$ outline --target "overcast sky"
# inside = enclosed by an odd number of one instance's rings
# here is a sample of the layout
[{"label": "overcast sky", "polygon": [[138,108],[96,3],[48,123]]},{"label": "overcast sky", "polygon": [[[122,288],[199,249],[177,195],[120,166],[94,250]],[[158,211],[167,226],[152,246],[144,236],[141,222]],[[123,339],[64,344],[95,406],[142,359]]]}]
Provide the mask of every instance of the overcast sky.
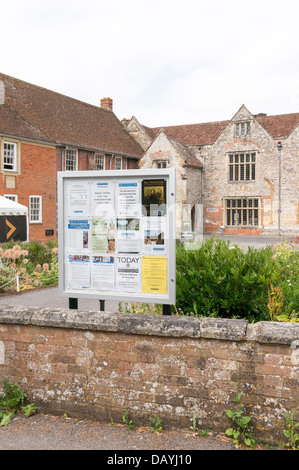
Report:
[{"label": "overcast sky", "polygon": [[281,114],[299,112],[299,0],[104,0],[1,0],[0,57],[0,72],[99,106],[101,97],[113,98],[114,110],[119,119],[135,116],[142,123],[150,127],[204,122],[231,119],[243,103],[253,113]]}]

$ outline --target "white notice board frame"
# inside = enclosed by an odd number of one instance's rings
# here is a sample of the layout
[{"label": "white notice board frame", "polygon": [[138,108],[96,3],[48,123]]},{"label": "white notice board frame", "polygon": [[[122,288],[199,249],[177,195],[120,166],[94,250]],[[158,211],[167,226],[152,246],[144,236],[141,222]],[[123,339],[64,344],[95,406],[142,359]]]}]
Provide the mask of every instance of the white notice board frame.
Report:
[{"label": "white notice board frame", "polygon": [[[159,169],[153,170],[71,171],[58,172],[58,243],[59,279],[58,284],[60,296],[72,298],[89,298],[94,299],[174,305],[176,301],[176,186],[175,169]],[[128,206],[121,206],[122,199],[121,186],[130,186],[132,182],[137,182],[140,211],[139,217],[140,221],[139,232],[141,243],[138,255],[140,281],[140,288],[133,292],[116,289],[116,276],[114,280],[114,288],[102,287],[109,280],[109,276],[103,278],[103,285],[95,274],[97,267],[96,260],[100,258],[102,263],[101,242],[106,240],[100,236],[96,224],[102,216],[98,216],[98,211],[104,207],[95,189],[106,183],[114,192],[114,200],[112,210],[105,211],[104,216],[115,220],[118,228],[119,211]],[[143,195],[150,189],[142,190],[148,183],[159,184],[165,180],[165,205],[156,207],[164,207],[165,212],[160,212],[158,217],[154,211],[153,216],[146,216]],[[162,249],[145,246],[144,233],[150,233],[143,228],[148,224],[157,221],[166,227],[164,235],[164,251],[162,255],[145,250]],[[161,292],[148,292],[148,283],[143,291],[146,276],[153,277],[148,274],[152,266],[158,266],[162,262],[162,271],[166,273],[166,279],[161,284],[167,287]],[[114,276],[119,275],[120,270],[116,268],[116,262],[122,263],[118,251],[118,238],[119,232],[115,231]],[[84,232],[88,240],[83,248],[77,249],[77,240],[85,237]],[[79,288],[74,286],[74,282],[81,283]],[[74,253],[81,262],[74,261]],[[112,268],[106,263],[107,273]],[[90,280],[88,285],[88,268],[90,273]],[[99,202],[95,209],[96,196]],[[75,266],[77,262],[76,271],[71,271]],[[97,246],[94,241],[99,242]],[[88,257],[89,261],[85,262]]]}]

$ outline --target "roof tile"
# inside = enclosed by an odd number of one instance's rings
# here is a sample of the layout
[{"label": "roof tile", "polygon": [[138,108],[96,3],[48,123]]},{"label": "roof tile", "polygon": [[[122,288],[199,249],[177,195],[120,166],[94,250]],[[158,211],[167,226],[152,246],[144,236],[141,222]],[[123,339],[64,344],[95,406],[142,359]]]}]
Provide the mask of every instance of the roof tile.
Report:
[{"label": "roof tile", "polygon": [[[140,146],[128,133],[113,112],[95,106],[20,80],[0,73],[0,77],[5,87],[5,105],[18,115],[19,121],[15,121],[15,129],[14,134],[21,132],[21,122],[26,121],[29,127],[34,127],[49,140],[57,144],[68,145],[81,148],[125,155],[137,158],[141,157],[143,152]],[[1,123],[5,118],[0,118]]]}]

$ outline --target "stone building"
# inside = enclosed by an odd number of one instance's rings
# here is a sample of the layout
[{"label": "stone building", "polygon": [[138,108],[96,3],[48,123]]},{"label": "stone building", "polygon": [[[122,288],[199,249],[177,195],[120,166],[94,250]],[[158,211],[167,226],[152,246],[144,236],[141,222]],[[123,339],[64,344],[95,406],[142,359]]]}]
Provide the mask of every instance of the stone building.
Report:
[{"label": "stone building", "polygon": [[138,169],[138,160],[143,154],[142,148],[125,130],[122,124],[113,112],[111,98],[101,99],[101,108],[83,102],[0,73],[0,194],[29,208],[29,238],[42,241],[56,238],[57,222],[57,171],[118,169]]},{"label": "stone building", "polygon": [[[127,130],[143,148],[144,154],[139,162],[139,167],[146,168],[173,167],[177,168],[177,193],[178,211],[177,230],[181,233],[188,219],[192,229],[196,232],[233,234],[250,235],[297,235],[299,230],[299,113],[271,116],[264,114],[254,115],[243,105],[231,120],[198,124],[171,126],[160,128],[150,128],[140,124],[135,117],[124,123]],[[201,212],[203,216],[203,224],[201,224]]]}]

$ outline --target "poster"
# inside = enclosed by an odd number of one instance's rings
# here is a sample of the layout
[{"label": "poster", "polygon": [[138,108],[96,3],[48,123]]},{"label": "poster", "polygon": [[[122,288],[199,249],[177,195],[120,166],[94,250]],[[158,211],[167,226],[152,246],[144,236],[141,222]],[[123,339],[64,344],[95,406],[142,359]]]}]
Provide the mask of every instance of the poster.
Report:
[{"label": "poster", "polygon": [[67,188],[66,209],[67,215],[72,216],[78,216],[82,215],[87,216],[89,215],[89,188],[88,183],[84,181],[85,182],[79,182],[67,183]]},{"label": "poster", "polygon": [[88,219],[69,219],[67,225],[67,235],[66,246],[70,249],[77,249],[75,250],[88,249],[89,247],[89,236],[90,224]]},{"label": "poster", "polygon": [[151,180],[142,180],[142,197],[143,215],[150,216],[161,216],[166,215],[166,180],[159,180],[153,179]]},{"label": "poster", "polygon": [[146,254],[159,254],[161,255],[166,254],[166,238],[167,240],[166,231],[166,222],[165,218],[159,217],[148,217],[143,221],[142,228],[143,252]]},{"label": "poster", "polygon": [[110,181],[95,181],[91,186],[91,211],[92,215],[97,216],[103,216],[107,215],[114,216],[114,183]]},{"label": "poster", "polygon": [[132,254],[117,256],[116,282],[116,287],[118,292],[133,292],[137,293],[140,292],[141,284],[141,280],[140,257]]},{"label": "poster", "polygon": [[171,304],[175,302],[175,226],[176,222],[175,207],[175,170],[170,169],[160,170],[148,170],[107,171],[101,172],[96,171],[58,172],[58,214],[59,258],[64,261],[59,264],[59,290],[61,295],[71,297],[93,298],[104,300]]},{"label": "poster", "polygon": [[81,254],[69,254],[67,258],[67,285],[69,289],[79,290],[88,289],[90,288],[90,256]]},{"label": "poster", "polygon": [[117,213],[118,217],[135,217],[139,217],[140,213],[140,186],[139,181],[129,181],[125,180],[117,183]]},{"label": "poster", "polygon": [[132,219],[126,218],[128,219],[117,219],[117,230],[116,235],[117,233],[116,242],[117,252],[122,253],[140,253],[140,219]]},{"label": "poster", "polygon": [[146,293],[167,294],[167,258],[163,257],[144,256],[142,259],[142,292]]},{"label": "poster", "polygon": [[92,251],[95,252],[114,254],[115,250],[115,220],[105,217],[98,217],[92,219],[91,227],[92,245]]},{"label": "poster", "polygon": [[92,289],[101,291],[105,290],[109,291],[114,289],[115,285],[114,256],[105,255],[97,256],[92,256],[91,285]]}]

